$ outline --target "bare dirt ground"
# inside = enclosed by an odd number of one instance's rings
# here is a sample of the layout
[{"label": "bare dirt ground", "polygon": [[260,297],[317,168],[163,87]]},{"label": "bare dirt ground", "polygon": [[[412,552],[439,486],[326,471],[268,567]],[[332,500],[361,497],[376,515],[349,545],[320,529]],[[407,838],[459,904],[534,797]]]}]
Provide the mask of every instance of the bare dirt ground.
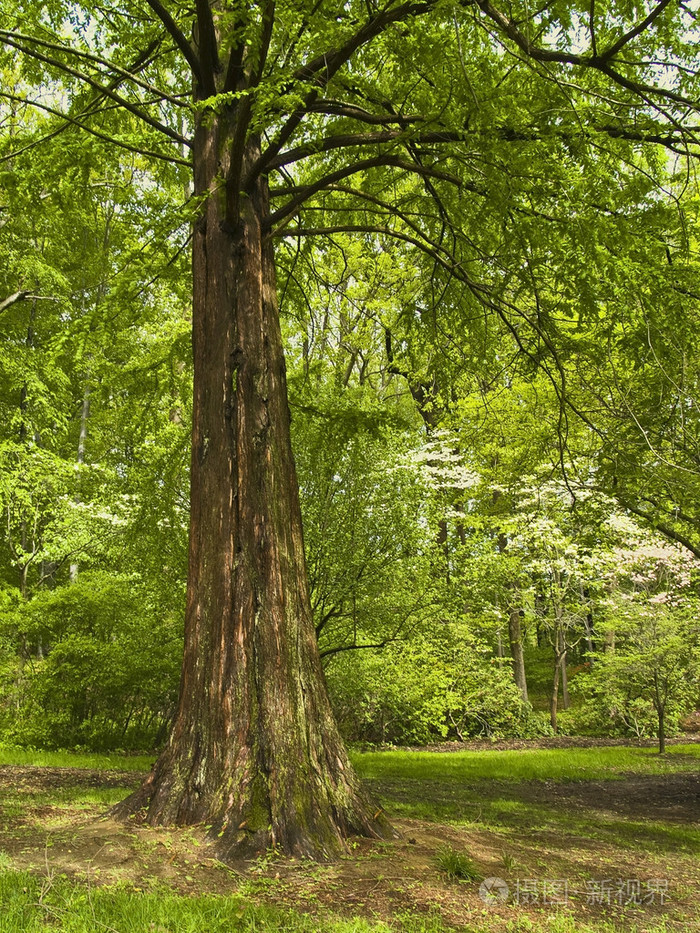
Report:
[{"label": "bare dirt ground", "polygon": [[[0,847],[3,866],[62,876],[93,884],[126,882],[146,891],[160,884],[185,895],[240,892],[250,897],[316,914],[328,909],[345,915],[388,920],[407,914],[434,914],[458,928],[487,921],[495,932],[517,918],[537,921],[560,910],[588,923],[597,919],[620,922],[620,929],[645,929],[663,919],[669,931],[700,930],[697,905],[700,895],[699,856],[657,830],[657,836],[639,837],[635,828],[650,817],[670,827],[696,823],[700,817],[699,777],[691,773],[650,776],[633,775],[623,780],[604,782],[527,782],[506,786],[506,782],[488,782],[490,797],[505,806],[523,803],[535,817],[507,828],[478,819],[484,785],[459,785],[458,792],[475,810],[475,818],[465,826],[394,817],[392,821],[402,836],[392,844],[355,839],[348,857],[327,865],[271,856],[229,867],[213,858],[203,833],[197,829],[156,829],[120,823],[105,817],[107,791],[126,793],[139,783],[139,774],[66,768],[4,767],[0,769]],[[502,877],[515,893],[531,879],[568,879],[566,905],[541,900],[486,906],[479,895],[479,882],[448,882],[435,865],[435,854],[446,845],[469,856],[484,877]],[[654,879],[672,879],[666,903],[626,904],[612,892],[610,903],[591,903],[588,892],[591,879]],[[374,790],[397,806],[416,789],[378,784]],[[456,789],[425,781],[424,793],[438,801],[441,793],[449,804]],[[551,822],[546,814],[565,808],[572,824]],[[93,803],[89,800],[91,790],[101,797]]]}]

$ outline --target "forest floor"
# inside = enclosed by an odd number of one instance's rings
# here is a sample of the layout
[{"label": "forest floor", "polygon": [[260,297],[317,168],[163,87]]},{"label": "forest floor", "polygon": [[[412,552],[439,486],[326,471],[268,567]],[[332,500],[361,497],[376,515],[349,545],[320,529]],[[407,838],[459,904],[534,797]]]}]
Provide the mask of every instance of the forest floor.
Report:
[{"label": "forest floor", "polygon": [[[442,933],[449,930],[555,933],[629,931],[663,933],[700,930],[700,744],[672,745],[664,757],[647,748],[624,746],[442,752],[391,751],[353,754],[355,762],[401,835],[394,843],[353,840],[350,855],[330,865],[277,857],[274,852],[249,863],[226,866],[212,857],[203,832],[121,825],[103,814],[139,783],[144,762],[133,759],[82,760],[44,755],[33,765],[30,754],[18,753],[17,764],[0,765],[0,933],[48,930],[154,933],[257,931]],[[488,890],[509,892],[506,900],[480,896],[480,880],[449,880],[443,869],[462,855],[481,878],[498,879]]]}]

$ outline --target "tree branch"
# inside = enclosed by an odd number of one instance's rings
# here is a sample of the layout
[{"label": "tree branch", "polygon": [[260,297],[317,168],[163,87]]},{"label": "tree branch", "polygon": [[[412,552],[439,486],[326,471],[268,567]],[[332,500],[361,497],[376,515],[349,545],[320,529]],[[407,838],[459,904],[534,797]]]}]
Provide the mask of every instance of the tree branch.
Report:
[{"label": "tree branch", "polygon": [[470,184],[449,173],[417,165],[394,156],[386,155],[381,155],[353,163],[323,177],[312,184],[298,188],[288,189],[286,193],[293,193],[291,200],[271,215],[266,229],[271,229],[284,218],[293,214],[302,203],[315,194],[333,184],[356,173],[372,167],[385,166],[394,167],[423,176],[444,180],[455,186],[470,190]]},{"label": "tree branch", "polygon": [[19,301],[24,300],[30,297],[28,292],[24,291],[19,291],[9,296],[0,303],[0,313],[4,311]]},{"label": "tree branch", "polygon": [[[122,79],[130,81],[141,88],[157,95],[159,99],[166,100],[179,107],[189,107],[180,99],[170,95],[148,82],[141,79],[131,70],[121,67],[113,62],[90,53],[73,47],[13,31],[0,30],[0,38],[5,40],[12,39],[33,43],[51,51],[62,52],[106,68]],[[160,44],[160,39],[151,43],[145,51],[141,54],[132,67],[133,69],[142,67],[145,61]],[[121,81],[111,87],[114,91]]]},{"label": "tree branch", "polygon": [[58,69],[84,83],[88,84],[101,94],[113,100],[126,110],[147,124],[180,144],[190,148],[192,144],[190,140],[176,132],[166,125],[161,123],[139,108],[137,104],[131,102],[117,93],[108,86],[102,84],[89,76],[74,69],[65,63],[50,56],[46,56],[34,49],[14,41],[5,34],[3,40],[6,44],[35,59]]},{"label": "tree branch", "polygon": [[329,50],[298,68],[294,75],[289,91],[299,82],[311,82],[316,85],[306,96],[303,105],[292,113],[280,131],[277,137],[259,157],[244,180],[244,186],[248,189],[259,175],[267,173],[270,163],[279,153],[301,123],[318,97],[319,90],[327,86],[331,79],[350,58],[362,47],[382,33],[390,25],[411,16],[426,12],[434,6],[435,0],[425,0],[418,2],[410,1],[392,9],[389,6],[370,19],[338,48]]},{"label": "tree branch", "polygon": [[182,32],[168,11],[160,2],[160,0],[145,0],[161,21],[166,30],[182,53],[184,57],[189,65],[194,76],[200,84],[202,81],[202,76],[201,65],[193,47]]},{"label": "tree branch", "polygon": [[[659,87],[655,87],[628,79],[610,66],[610,62],[613,52],[609,50],[601,56],[578,54],[543,48],[533,44],[525,34],[521,32],[516,23],[500,11],[488,0],[475,0],[479,7],[529,58],[541,62],[552,62],[574,66],[594,68],[607,75],[616,83],[640,97],[657,96],[696,110],[700,109],[700,104],[673,91]],[[663,0],[651,21],[649,17],[633,30],[634,36],[629,33],[622,37],[624,44],[643,30],[661,11],[668,0]]]},{"label": "tree branch", "polygon": [[[406,130],[385,130],[381,132],[362,134],[333,135],[280,153],[268,163],[268,170],[279,168],[293,163],[316,154],[342,148],[379,144],[406,139],[407,135]],[[463,141],[466,137],[466,133],[449,131],[445,130],[427,133],[415,133],[408,137],[412,143],[426,144]]]},{"label": "tree branch", "polygon": [[202,92],[205,97],[216,95],[216,85],[215,76],[220,70],[220,65],[216,32],[209,0],[196,0],[195,4],[197,16],[199,50],[200,52],[199,58],[201,74],[201,85]]},{"label": "tree branch", "polygon": [[[42,103],[0,91],[0,98],[28,105],[49,113],[62,119],[69,125],[73,125],[93,136],[127,151],[173,164],[178,164],[191,168],[191,164],[188,160],[173,156],[169,156],[155,151],[137,147],[94,129],[83,122],[51,107]],[[10,159],[14,158],[28,147],[16,150],[0,159],[0,164]],[[61,132],[66,127],[61,127],[60,129],[42,138],[42,141]],[[93,110],[83,115],[89,116],[100,112]]]},{"label": "tree branch", "polygon": [[700,558],[700,548],[692,543],[688,537],[650,515],[642,509],[634,505],[630,502],[617,495],[616,496],[620,504],[624,509],[641,518],[647,523],[671,541],[680,544],[693,554],[696,558]]},{"label": "tree branch", "polygon": [[663,11],[673,0],[662,0],[656,7],[652,9],[648,16],[620,38],[598,57],[603,61],[608,61],[616,55],[625,46],[644,31]]}]

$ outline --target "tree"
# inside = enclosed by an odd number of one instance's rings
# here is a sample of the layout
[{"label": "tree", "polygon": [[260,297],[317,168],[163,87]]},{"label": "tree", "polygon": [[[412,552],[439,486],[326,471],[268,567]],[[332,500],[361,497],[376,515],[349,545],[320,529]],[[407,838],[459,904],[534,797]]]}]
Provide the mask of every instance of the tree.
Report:
[{"label": "tree", "polygon": [[[530,356],[551,346],[524,257],[529,226],[548,221],[567,238],[570,202],[532,170],[533,151],[553,166],[561,156],[570,166],[567,184],[603,149],[601,162],[640,164],[644,142],[678,149],[687,138],[682,126],[693,105],[693,48],[686,36],[693,14],[664,0],[642,13],[623,4],[588,12],[562,2],[534,13],[525,5],[505,13],[490,2],[439,4],[430,0],[306,4],[294,0],[241,7],[199,0],[194,8],[168,8],[158,0],[127,4],[6,8],[0,35],[11,55],[19,49],[26,63],[23,81],[58,80],[69,106],[60,112],[61,94],[40,94],[31,102],[56,116],[56,133],[80,130],[173,166],[193,165],[192,236],[194,381],[188,590],[181,695],[173,732],[148,781],[120,812],[146,807],[149,822],[207,823],[225,851],[279,844],[285,851],[321,857],[341,850],[346,834],[385,832],[349,763],[330,711],[312,624],[290,430],[273,247],[274,238],[346,232],[364,236],[370,250],[393,238],[422,250],[430,274],[465,293],[454,308],[495,314]],[[470,234],[479,215],[490,218],[479,241]],[[532,329],[540,351],[523,344],[521,327]],[[670,50],[660,80],[656,45]],[[269,188],[272,173],[282,179],[281,187]],[[27,99],[21,87],[5,97]],[[192,107],[182,98],[192,84]],[[554,256],[565,267],[571,257]]]},{"label": "tree", "polygon": [[660,753],[664,754],[668,730],[677,728],[678,720],[697,700],[700,683],[700,647],[697,617],[697,599],[694,593],[694,560],[684,549],[641,530],[618,516],[613,522],[621,540],[609,555],[605,574],[609,592],[605,601],[606,619],[602,630],[609,632],[608,649],[599,655],[586,685],[589,696],[587,705],[594,708],[600,725],[607,719],[607,725],[619,723],[639,734],[657,733]]}]

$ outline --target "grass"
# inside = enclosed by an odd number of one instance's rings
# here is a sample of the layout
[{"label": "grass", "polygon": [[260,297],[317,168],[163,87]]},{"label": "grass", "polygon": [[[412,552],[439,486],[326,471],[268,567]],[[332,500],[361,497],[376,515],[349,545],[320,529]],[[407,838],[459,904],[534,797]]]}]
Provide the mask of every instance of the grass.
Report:
[{"label": "grass", "polygon": [[[644,819],[597,814],[593,821],[589,810],[576,809],[557,799],[556,787],[552,787],[551,801],[546,798],[548,786],[585,781],[622,781],[629,775],[660,775],[684,772],[697,772],[700,767],[700,744],[671,746],[663,758],[652,748],[608,747],[438,753],[397,751],[355,754],[353,758],[358,771],[369,780],[389,812],[429,821],[484,827],[507,836],[533,829],[556,834],[563,839],[574,837],[597,840],[631,852],[643,845],[649,852],[700,852],[700,826],[655,819],[652,802]],[[522,782],[549,782],[528,796]],[[604,803],[605,793],[601,787],[599,800]]]},{"label": "grass", "polygon": [[[279,909],[270,905],[256,905],[240,895],[205,895],[190,897],[174,894],[166,889],[143,892],[124,885],[97,887],[71,883],[65,879],[41,879],[26,872],[0,872],[0,933],[37,933],[50,930],[72,933],[96,933],[102,931],[129,933],[240,933],[311,933],[320,929],[333,933],[383,933],[391,928],[362,919],[349,920],[331,916],[323,919],[323,926],[319,927],[317,918],[297,912]],[[401,928],[412,933],[442,933],[445,927],[433,921],[410,921]]]},{"label": "grass", "polygon": [[403,751],[357,752],[352,755],[353,762],[363,778],[379,780],[417,780],[469,782],[490,780],[517,782],[539,780],[570,781],[623,779],[627,774],[664,774],[682,771],[697,771],[700,767],[700,744],[669,746],[665,756],[659,756],[655,749],[617,746],[586,748],[531,749],[508,751],[471,751],[444,753]]},{"label": "grass", "polygon": [[[79,772],[12,772],[0,790],[0,933],[100,933],[441,933],[451,933],[449,918],[462,912],[462,933],[673,933],[694,930],[700,827],[649,813],[617,812],[608,802],[604,784],[627,792],[626,775],[649,777],[699,770],[700,745],[671,746],[665,757],[648,748],[612,747],[434,753],[397,751],[353,753],[353,761],[383,802],[391,818],[408,817],[426,822],[407,825],[419,836],[417,845],[366,845],[338,866],[300,866],[292,871],[275,859],[244,875],[204,864],[198,842],[182,846],[183,831],[124,830],[110,838],[103,857],[102,825],[89,822],[130,791],[131,777],[112,772],[133,772],[133,783],[152,765],[153,756],[90,755],[0,748],[0,765],[103,770],[105,779]],[[609,877],[673,878],[675,900],[671,913],[601,912],[594,918],[577,902],[558,910],[525,910],[508,903],[499,915],[483,907],[478,895],[480,878],[494,875],[505,878],[569,878],[574,889],[585,890],[586,879]],[[118,874],[115,866],[138,863],[138,872]],[[415,859],[409,876],[399,866],[407,859]],[[588,780],[602,784],[592,797]],[[159,866],[174,864],[177,871],[161,872]]]},{"label": "grass", "polygon": [[482,880],[483,876],[468,856],[455,850],[452,846],[446,845],[439,849],[435,856],[436,867],[451,881],[471,881]]},{"label": "grass", "polygon": [[[350,757],[363,777],[370,779],[450,780],[464,782],[479,780],[513,781],[546,780],[564,781],[621,779],[627,774],[661,774],[700,769],[700,744],[668,746],[666,756],[659,756],[655,749],[616,746],[591,748],[532,749],[509,751],[491,751],[487,750],[444,753],[403,751],[353,752]],[[46,751],[0,746],[0,766],[62,767],[142,772],[150,770],[156,755],[138,755],[96,754],[65,751]]]},{"label": "grass", "polygon": [[[444,924],[436,915],[420,916],[408,913],[396,917],[390,924],[363,918],[344,918],[331,914],[316,915],[253,903],[238,894],[188,897],[174,894],[166,889],[143,892],[122,884],[96,888],[62,879],[39,878],[26,872],[0,871],[0,933],[59,933],[187,933],[450,933],[454,928]],[[525,917],[499,924],[499,933],[619,933],[619,924],[606,922],[590,924],[565,914],[534,920]],[[664,922],[626,926],[627,933],[669,933]],[[462,928],[463,933],[489,933],[494,929],[488,919]]]},{"label": "grass", "polygon": [[155,755],[129,755],[84,753],[68,751],[48,751],[11,747],[0,747],[0,766],[21,766],[86,768],[90,770],[149,771],[155,760]]}]

